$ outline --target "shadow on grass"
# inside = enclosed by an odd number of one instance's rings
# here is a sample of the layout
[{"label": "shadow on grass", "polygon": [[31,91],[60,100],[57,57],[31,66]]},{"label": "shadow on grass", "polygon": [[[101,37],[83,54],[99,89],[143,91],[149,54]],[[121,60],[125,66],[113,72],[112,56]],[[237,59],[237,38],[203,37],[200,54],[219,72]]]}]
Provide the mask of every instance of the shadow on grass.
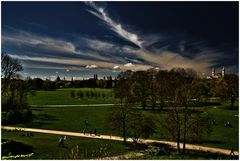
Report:
[{"label": "shadow on grass", "polygon": [[37,108],[32,108],[32,111],[43,111],[43,109]]},{"label": "shadow on grass", "polygon": [[47,125],[53,124],[53,121],[57,121],[59,119],[55,119],[57,118],[53,116],[48,114],[35,114],[32,121],[25,124],[27,127],[41,127]]},{"label": "shadow on grass", "polygon": [[[175,149],[169,145],[160,143],[156,143],[155,142],[151,143],[148,143],[148,148],[144,150],[144,156],[143,156],[139,158],[133,158],[136,159],[149,159],[147,160],[154,159],[182,159],[223,159],[227,160],[234,159],[238,159],[239,157],[238,155],[232,156],[223,154],[207,152],[194,150],[186,150],[184,154],[182,153],[182,149],[180,154],[178,154],[176,149]],[[230,154],[230,151],[229,152]]]},{"label": "shadow on grass", "polygon": [[53,116],[48,114],[36,114],[38,115],[34,115],[34,119],[42,121],[55,121],[59,119],[55,119],[57,118]]}]

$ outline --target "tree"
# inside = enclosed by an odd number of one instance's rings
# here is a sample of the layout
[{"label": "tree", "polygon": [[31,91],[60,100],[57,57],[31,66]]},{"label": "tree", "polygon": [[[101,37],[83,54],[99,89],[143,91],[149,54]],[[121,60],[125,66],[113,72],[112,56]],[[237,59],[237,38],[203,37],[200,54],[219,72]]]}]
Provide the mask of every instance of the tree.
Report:
[{"label": "tree", "polygon": [[31,90],[42,90],[43,88],[44,81],[40,78],[33,78],[35,79],[28,78],[27,81],[28,86],[29,85]]},{"label": "tree", "polygon": [[48,91],[55,90],[56,90],[56,87],[55,82],[51,81],[47,79],[47,80],[44,81],[43,85],[43,89]]},{"label": "tree", "polygon": [[210,89],[206,83],[203,81],[205,80],[197,79],[195,81],[194,79],[192,86],[191,85],[192,90],[191,88],[192,93],[191,94],[192,98],[196,99],[198,102],[205,101],[209,98]]},{"label": "tree", "polygon": [[157,84],[156,77],[157,71],[155,69],[151,69],[147,71],[147,76],[149,84],[148,85],[149,93],[149,97],[148,97],[151,103],[152,109],[153,110],[154,110],[156,105],[157,99],[158,86]]},{"label": "tree", "polygon": [[3,81],[2,82],[2,93],[1,91],[2,95],[3,95],[9,87],[11,85],[11,81],[9,81],[17,76],[17,72],[22,71],[23,69],[21,64],[18,59],[14,59],[7,55],[8,54],[2,53],[1,58],[1,64],[2,76],[1,76]]},{"label": "tree", "polygon": [[167,101],[168,101],[170,105],[170,109],[166,118],[165,123],[165,128],[169,131],[173,138],[177,143],[177,150],[179,154],[180,152],[180,142],[183,142],[183,153],[185,153],[185,148],[187,140],[189,140],[189,134],[191,134],[191,130],[196,124],[204,130],[205,128],[210,126],[210,124],[207,124],[207,126],[199,126],[205,124],[199,124],[205,121],[203,120],[205,119],[198,120],[200,117],[194,117],[195,113],[195,111],[189,107],[189,104],[192,96],[191,95],[192,91],[191,90],[192,83],[194,79],[195,79],[193,74],[187,72],[189,71],[184,71],[184,69],[179,69],[177,70],[173,70],[169,72],[168,82],[167,85],[168,89],[167,96]]},{"label": "tree", "polygon": [[1,97],[2,103],[2,124],[6,125],[20,123],[25,123],[26,121],[30,121],[32,118],[32,113],[30,109],[28,109],[27,99],[27,95],[30,91],[29,85],[28,85],[26,81],[20,79],[20,74],[19,76],[18,72],[23,70],[23,69],[20,63],[17,59],[14,59],[5,54],[2,54],[2,88],[2,99]]},{"label": "tree", "polygon": [[135,143],[137,143],[140,138],[148,138],[155,133],[156,126],[155,124],[155,120],[151,117],[146,116],[135,110],[131,113],[128,122],[127,120],[128,132],[128,137],[132,138]]},{"label": "tree", "polygon": [[149,93],[149,87],[148,89],[149,81],[149,80],[145,71],[138,71],[134,73],[133,74],[132,78],[133,82],[133,89],[134,95],[135,95],[137,100],[141,102],[141,105],[143,109],[145,109],[147,105],[147,101]]},{"label": "tree", "polygon": [[231,108],[235,107],[234,106],[234,103],[238,95],[238,88],[239,90],[238,83],[239,79],[237,75],[233,74],[228,74],[224,76],[224,78],[219,80],[216,85],[216,95],[220,97],[223,100],[230,100],[231,104]]},{"label": "tree", "polygon": [[61,80],[59,76],[58,75],[55,81],[57,82],[60,82]]},{"label": "tree", "polygon": [[114,129],[118,129],[121,133],[124,140],[124,143],[126,143],[127,135],[127,120],[129,119],[130,115],[131,112],[132,114],[132,108],[134,101],[133,97],[133,93],[131,89],[131,80],[132,72],[130,71],[125,71],[127,72],[123,72],[118,75],[116,85],[114,89],[114,91],[115,97],[117,102],[116,103],[120,105],[115,105],[113,109],[110,111],[112,111],[109,116],[108,121],[110,125],[110,127]]},{"label": "tree", "polygon": [[165,105],[165,100],[167,97],[167,92],[169,92],[168,89],[168,80],[170,75],[171,74],[167,71],[160,70],[156,75],[157,93],[156,91],[157,95],[158,99],[159,97],[160,103],[160,109],[163,110],[163,108]]}]

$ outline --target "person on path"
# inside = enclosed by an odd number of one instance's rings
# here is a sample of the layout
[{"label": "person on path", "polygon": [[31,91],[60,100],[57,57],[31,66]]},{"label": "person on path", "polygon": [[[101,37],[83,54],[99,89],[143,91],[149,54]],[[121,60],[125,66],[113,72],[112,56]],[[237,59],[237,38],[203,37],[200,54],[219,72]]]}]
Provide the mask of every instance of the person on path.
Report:
[{"label": "person on path", "polygon": [[234,159],[234,155],[235,156],[233,147],[231,147],[231,149],[229,150],[231,150],[230,154],[230,158],[233,159]]},{"label": "person on path", "polygon": [[95,127],[94,132],[95,137],[97,134],[97,129]]},{"label": "person on path", "polygon": [[64,139],[65,138],[61,137],[60,136],[59,143],[58,147],[63,147],[64,145]]},{"label": "person on path", "polygon": [[85,120],[85,125],[88,125],[88,120]]}]

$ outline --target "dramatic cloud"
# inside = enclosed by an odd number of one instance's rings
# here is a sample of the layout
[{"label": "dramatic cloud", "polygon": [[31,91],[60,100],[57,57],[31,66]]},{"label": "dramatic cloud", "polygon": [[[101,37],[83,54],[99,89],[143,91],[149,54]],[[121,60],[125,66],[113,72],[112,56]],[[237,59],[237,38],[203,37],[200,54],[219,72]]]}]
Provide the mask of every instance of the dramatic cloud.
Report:
[{"label": "dramatic cloud", "polygon": [[85,2],[94,9],[94,11],[90,10],[88,11],[91,13],[102,20],[109,26],[111,30],[115,32],[121,37],[133,43],[139,47],[142,48],[142,45],[143,41],[141,40],[140,39],[138,35],[132,32],[128,31],[124,28],[122,24],[116,22],[112,19],[110,17],[104,9],[104,8],[99,7],[93,2]]},{"label": "dramatic cloud", "polygon": [[[74,22],[65,25],[61,19],[56,18],[56,23],[51,24],[49,20],[45,22],[35,21],[34,15],[32,21],[20,23],[16,25],[8,24],[4,25],[2,31],[2,50],[11,56],[20,59],[25,69],[28,68],[27,72],[31,74],[41,72],[42,75],[59,75],[63,73],[69,76],[89,74],[95,72],[117,75],[117,73],[126,70],[146,70],[150,68],[160,69],[185,68],[191,68],[200,73],[210,74],[212,66],[219,66],[223,64],[227,69],[226,71],[237,71],[237,61],[235,59],[238,54],[238,48],[232,47],[230,42],[230,47],[221,46],[214,42],[206,42],[207,39],[197,38],[193,37],[187,33],[166,31],[162,30],[162,21],[167,21],[159,18],[159,23],[155,23],[154,14],[149,12],[144,16],[135,15],[131,16],[122,16],[122,7],[117,5],[113,5],[114,8],[107,8],[106,2],[104,6],[97,2],[85,2],[85,4],[79,3],[83,9],[78,12],[82,14],[70,15],[66,14],[66,16],[74,16]],[[121,11],[119,13],[112,11],[115,7]],[[132,22],[133,24],[128,24],[124,22],[124,18],[128,22]],[[136,16],[135,21],[130,20]],[[134,24],[138,19],[140,23]],[[173,26],[175,30],[179,26]],[[125,11],[131,13],[130,9]],[[104,24],[99,25],[99,21]],[[121,22],[117,19],[118,15]],[[55,29],[58,24],[58,30]],[[47,70],[52,72],[47,73]],[[150,8],[154,6],[150,5]]]}]

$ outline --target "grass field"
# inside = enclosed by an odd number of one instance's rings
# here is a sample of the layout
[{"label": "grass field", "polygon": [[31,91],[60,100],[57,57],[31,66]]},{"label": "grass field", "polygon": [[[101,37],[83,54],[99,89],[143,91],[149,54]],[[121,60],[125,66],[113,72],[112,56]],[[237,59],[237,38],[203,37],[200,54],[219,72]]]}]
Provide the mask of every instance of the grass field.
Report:
[{"label": "grass field", "polygon": [[[55,91],[37,91],[35,96],[31,95],[28,96],[28,103],[31,105],[70,105],[89,104],[100,104],[113,103],[113,94],[112,89],[86,88],[68,88],[64,89],[59,89]],[[84,97],[82,98],[78,97],[77,94],[78,91],[82,91],[84,93]],[[91,92],[96,93],[98,93],[98,97],[93,97],[91,96]],[[73,98],[71,97],[71,93],[73,90],[75,94],[75,98]],[[87,92],[88,92],[90,96],[88,97],[86,96]]]},{"label": "grass field", "polygon": [[[51,129],[70,131],[81,132],[85,129],[88,131],[93,130],[95,127],[99,133],[103,134],[107,134],[118,135],[117,131],[112,131],[107,128],[106,124],[106,118],[109,111],[109,107],[99,106],[97,107],[36,107],[32,108],[33,112],[36,117],[32,123],[26,125],[27,127]],[[221,106],[217,106],[197,107],[200,109],[210,114],[215,121],[216,119],[217,125],[213,127],[213,130],[211,134],[203,138],[203,142],[200,144],[216,147],[230,149],[230,147],[234,147],[234,149],[238,150],[238,108],[231,110],[224,108],[225,104]],[[158,120],[157,124],[159,124],[156,134],[151,138],[166,140],[170,140],[171,138],[168,132],[161,125],[167,113],[161,112],[156,112],[146,111],[147,115],[151,115]],[[58,103],[62,101],[61,97],[56,97],[53,93],[60,94],[65,93],[65,98],[69,97],[69,101],[68,104],[75,104],[71,102],[71,98],[69,93],[72,89],[62,89],[64,90],[51,91],[49,95],[49,91],[41,91],[40,90],[41,94],[36,96],[39,103],[41,100],[40,96],[43,96],[52,100],[43,100],[44,104],[48,104],[48,101],[50,102],[54,101]],[[224,124],[228,121],[230,121],[233,127],[234,128],[225,128]],[[105,89],[95,89],[95,90],[107,92],[111,93],[111,90]],[[89,120],[89,126],[84,126],[84,120]],[[80,100],[76,100],[80,104],[85,104]],[[89,89],[73,89],[75,90],[91,90]],[[89,99],[84,101],[90,103]],[[96,99],[95,102],[100,101],[99,99]],[[33,102],[33,99],[30,99],[30,102]],[[103,102],[106,103],[113,103],[111,102]],[[41,104],[35,102],[37,104]]]},{"label": "grass field", "polygon": [[[237,110],[230,110],[226,108],[224,107],[226,106],[211,106],[207,107],[198,107],[205,112],[207,112],[216,122],[218,124],[213,126],[213,130],[210,134],[203,137],[203,140],[200,145],[210,146],[215,147],[226,149],[230,149],[232,147],[236,150],[238,150],[239,146],[238,141],[239,143],[239,131],[238,127],[239,127],[238,115],[239,111]],[[158,132],[153,137],[156,139],[171,140],[171,138],[168,132],[161,126],[161,122],[163,122],[166,115],[165,113],[161,112],[158,113],[154,112],[150,112],[157,117],[158,117],[159,125]],[[226,121],[230,121],[232,128],[226,128],[225,125]]]},{"label": "grass field", "polygon": [[[112,131],[105,125],[107,124],[106,119],[107,116],[109,112],[109,107],[99,106],[91,106],[87,107],[33,107],[32,109],[35,119],[34,117],[33,121],[24,125],[20,125],[18,126],[23,126],[35,128],[52,129],[66,131],[83,132],[84,128],[86,132],[88,132],[96,128],[98,133],[104,134],[108,134],[117,135],[116,131]],[[89,124],[87,125],[83,122],[88,119]]]},{"label": "grass field", "polygon": [[34,155],[31,159],[52,159],[56,160],[65,159],[72,159],[71,153],[71,149],[77,146],[78,144],[78,159],[95,159],[103,157],[110,156],[121,155],[127,153],[129,150],[122,142],[116,141],[97,139],[92,139],[76,137],[67,137],[67,139],[64,144],[65,144],[65,148],[58,147],[58,140],[60,136],[58,135],[53,135],[37,133],[33,133],[33,136],[29,137],[30,136],[26,136],[26,132],[6,132],[2,131],[2,138],[4,139],[13,140],[27,145],[33,147]]},{"label": "grass field", "polygon": [[[78,132],[82,132],[84,128],[86,132],[88,132],[96,128],[98,133],[103,134],[118,135],[117,131],[111,131],[107,126],[106,118],[107,118],[109,111],[109,107],[104,106],[72,107],[39,107],[31,107],[32,110],[35,117],[32,122],[24,125],[19,124],[18,126],[66,131]],[[239,131],[238,126],[238,104],[236,104],[237,108],[233,110],[226,109],[224,105],[215,106],[197,107],[200,109],[210,114],[212,118],[216,120],[217,125],[213,127],[213,132],[209,135],[204,137],[201,145],[203,145],[227,149],[231,147],[238,151],[238,137]],[[112,90],[108,89],[93,89],[85,88],[83,89],[64,89],[53,91],[38,91],[36,96],[29,96],[29,104],[47,105],[54,104],[70,104],[68,105],[77,104],[93,104],[114,103],[113,99]],[[166,113],[162,111],[152,111],[144,111],[145,114],[150,115],[155,118],[157,118],[157,125],[158,123],[157,133],[152,136],[152,139],[172,140],[169,134],[161,125],[166,115]],[[85,91],[95,90],[100,93],[105,92],[107,97],[90,98],[80,99],[71,97],[71,91],[79,91],[77,90]],[[42,143],[39,144],[39,148],[45,146],[54,148],[57,138],[53,135],[36,134],[33,138],[38,137],[37,142],[45,139],[51,143],[51,145]],[[27,143],[29,141],[32,146],[34,141],[30,138],[15,136],[17,134],[3,134],[3,138],[11,139]],[[61,154],[56,151],[60,149],[55,149],[56,153],[52,156],[49,154],[45,154],[41,150],[37,150],[41,157],[49,159],[52,158],[56,159],[59,158],[66,158],[66,156],[56,156]],[[228,121],[231,121],[232,128],[227,128],[223,125]],[[84,141],[86,143],[88,139],[75,139],[80,144]],[[89,125],[87,127],[84,123],[85,119],[89,121]],[[182,156],[176,156],[175,159],[181,159]],[[116,145],[116,149],[124,147]],[[113,150],[109,150],[111,154]],[[164,158],[157,158],[159,159],[165,159]]]},{"label": "grass field", "polygon": [[[22,148],[27,147],[29,150],[29,147],[34,154],[30,159],[52,159],[57,160],[68,159],[73,159],[72,150],[77,144],[78,148],[77,159],[98,159],[106,157],[117,156],[125,155],[133,151],[133,147],[129,144],[124,146],[123,142],[106,140],[97,139],[93,139],[74,137],[67,137],[67,139],[64,143],[64,148],[58,147],[58,143],[59,135],[54,135],[35,133],[34,132],[32,137],[26,136],[26,132],[10,132],[2,131],[2,139],[13,140],[23,144]],[[197,151],[187,150],[185,154],[177,154],[176,149],[174,149],[165,145],[155,145],[153,151],[151,150],[145,151],[144,156],[129,158],[130,159],[142,159],[140,160],[146,159],[150,160],[151,159],[157,160],[162,159],[195,159],[193,160],[200,159],[229,159],[229,156],[224,155],[220,154],[210,153]],[[15,150],[19,147],[14,147]],[[141,149],[134,151],[137,152]],[[25,149],[21,149],[22,152]]]}]

